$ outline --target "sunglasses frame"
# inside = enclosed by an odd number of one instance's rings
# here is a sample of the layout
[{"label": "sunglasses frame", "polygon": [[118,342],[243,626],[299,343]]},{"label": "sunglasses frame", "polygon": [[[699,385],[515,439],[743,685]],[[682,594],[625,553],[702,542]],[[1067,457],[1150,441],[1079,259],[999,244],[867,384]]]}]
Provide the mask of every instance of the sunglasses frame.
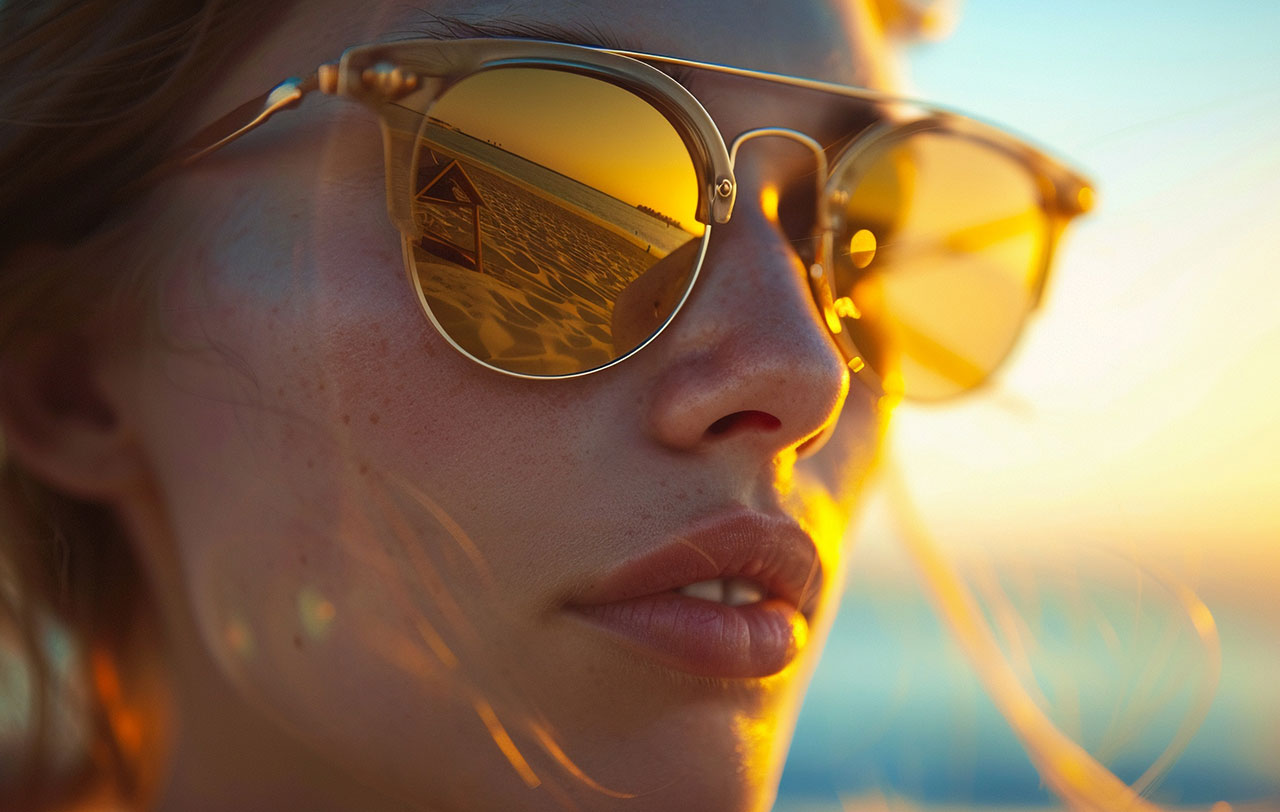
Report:
[{"label": "sunglasses frame", "polygon": [[[833,260],[831,202],[840,192],[833,181],[873,147],[914,132],[937,129],[977,140],[1008,155],[1028,169],[1038,186],[1048,230],[1043,255],[1035,273],[1028,315],[1040,305],[1057,241],[1068,222],[1093,207],[1092,184],[1085,176],[1009,132],[949,109],[878,91],[817,80],[647,53],[534,40],[498,39],[418,39],[362,45],[347,49],[336,63],[324,63],[310,76],[289,79],[202,129],[152,175],[165,175],[192,164],[234,142],[315,91],[350,98],[378,114],[383,136],[389,220],[407,237],[415,234],[412,179],[420,122],[432,103],[459,81],[483,71],[511,67],[555,69],[583,74],[615,84],[645,100],[667,118],[687,147],[699,183],[696,218],[705,225],[695,265],[683,295],[662,324],[641,344],[598,367],[558,375],[532,375],[495,367],[460,347],[438,322],[415,279],[410,240],[403,240],[406,270],[430,321],[448,342],[473,361],[503,374],[532,380],[578,377],[612,367],[639,351],[665,330],[691,293],[703,263],[713,223],[729,222],[738,190],[733,168],[739,146],[752,138],[771,135],[787,137],[811,147],[817,160],[818,221],[814,228],[819,247],[808,278],[818,308],[853,373],[877,394],[884,394],[883,380],[865,364],[847,335],[842,335],[828,280]],[[825,147],[808,134],[782,127],[760,127],[734,135],[728,148],[716,124],[701,104],[684,86],[657,66],[704,71],[753,79],[877,104],[884,119],[855,136],[837,156],[829,171]],[[964,391],[980,388],[1000,366],[998,362],[981,380]]]}]

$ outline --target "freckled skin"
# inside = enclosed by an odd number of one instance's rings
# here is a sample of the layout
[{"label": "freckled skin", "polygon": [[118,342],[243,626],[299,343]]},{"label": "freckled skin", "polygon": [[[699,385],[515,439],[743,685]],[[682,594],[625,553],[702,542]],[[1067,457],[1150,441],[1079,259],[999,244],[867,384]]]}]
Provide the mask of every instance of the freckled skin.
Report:
[{"label": "freckled skin", "polygon": [[[358,797],[364,809],[560,809],[565,797],[584,808],[746,810],[768,807],[802,693],[826,633],[844,566],[840,538],[877,451],[883,417],[866,391],[853,385],[812,304],[798,261],[756,205],[761,187],[813,169],[749,145],[740,160],[742,186],[733,222],[716,228],[700,286],[669,331],[633,359],[599,374],[567,381],[524,381],[497,375],[460,356],[431,328],[404,276],[398,236],[387,221],[377,123],[356,105],[321,97],[167,184],[161,193],[175,227],[148,238],[174,241],[163,291],[167,341],[147,347],[129,370],[130,414],[158,486],[153,497],[120,506],[128,521],[167,552],[155,562],[173,637],[203,642],[176,647],[179,712],[202,719],[202,697],[221,696],[229,730],[216,742],[195,725],[180,728],[167,808],[193,808],[190,783],[241,773],[240,793],[284,804],[295,782],[333,789],[307,798],[308,809],[339,808]],[[794,665],[767,680],[695,679],[644,659],[564,616],[563,602],[606,572],[668,541],[687,524],[731,504],[788,514],[819,530],[828,588],[808,646]],[[746,14],[738,1],[633,4],[609,0],[595,3],[441,3],[431,9],[485,17],[495,8],[545,21],[605,27],[645,49],[865,85],[883,74],[861,7],[841,3],[759,4]],[[408,27],[404,4],[302,3],[250,49],[201,105],[200,123],[355,45]],[[817,112],[745,99],[710,81],[699,94],[727,135],[755,126],[812,126]],[[308,637],[298,598],[306,590],[331,606],[323,639]],[[246,733],[258,718],[284,731],[263,754]],[[233,620],[252,632],[252,652],[229,645]],[[821,449],[797,458],[797,445],[824,429],[831,432]],[[265,779],[253,759],[282,764],[284,778]]]}]

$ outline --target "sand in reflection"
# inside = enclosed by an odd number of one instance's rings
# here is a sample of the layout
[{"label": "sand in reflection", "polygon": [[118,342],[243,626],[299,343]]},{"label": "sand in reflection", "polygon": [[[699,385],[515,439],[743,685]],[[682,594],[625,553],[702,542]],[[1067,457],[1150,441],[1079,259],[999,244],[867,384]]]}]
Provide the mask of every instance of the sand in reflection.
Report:
[{"label": "sand in reflection", "polygon": [[[418,191],[414,213],[420,232],[410,247],[422,292],[435,319],[454,342],[475,357],[509,370],[530,374],[564,374],[597,367],[632,349],[662,323],[683,296],[697,252],[678,248],[698,244],[698,238],[661,213],[639,208],[465,134],[437,126],[428,128],[418,159]],[[656,265],[663,270],[640,287],[654,291],[646,319],[627,318],[627,328],[614,333],[614,304]]]}]

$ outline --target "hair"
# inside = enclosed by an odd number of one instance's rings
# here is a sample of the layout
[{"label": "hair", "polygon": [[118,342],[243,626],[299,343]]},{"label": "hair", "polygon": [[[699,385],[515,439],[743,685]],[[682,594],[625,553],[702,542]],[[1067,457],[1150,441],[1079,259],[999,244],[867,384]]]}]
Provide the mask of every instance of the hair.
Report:
[{"label": "hair", "polygon": [[[136,182],[168,157],[182,125],[192,86],[202,85],[278,5],[251,0],[1,0],[0,5],[0,289],[0,359],[42,334],[74,330],[102,310],[137,297],[147,286],[149,271],[103,257],[121,257],[112,228],[140,193]],[[0,436],[0,684],[17,703],[16,720],[0,720],[0,809],[64,808],[91,799],[142,809],[154,790],[163,757],[163,712],[155,701],[136,707],[124,701],[130,689],[121,682],[144,657],[143,630],[156,619],[138,561],[109,508],[63,495],[36,480],[6,453]]]}]

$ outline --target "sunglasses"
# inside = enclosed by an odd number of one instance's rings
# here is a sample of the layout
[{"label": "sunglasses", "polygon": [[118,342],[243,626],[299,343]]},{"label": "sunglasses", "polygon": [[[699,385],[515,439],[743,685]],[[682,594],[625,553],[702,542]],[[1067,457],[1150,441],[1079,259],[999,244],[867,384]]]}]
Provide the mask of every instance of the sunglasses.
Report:
[{"label": "sunglasses", "polygon": [[[786,138],[810,150],[816,171],[795,189],[763,188],[760,203],[803,263],[818,312],[853,373],[876,392],[921,400],[941,400],[981,386],[1001,363],[1042,294],[1055,247],[1067,222],[1090,208],[1093,193],[1086,178],[1001,130],[949,111],[866,89],[657,55],[528,40],[408,40],[354,47],[307,78],[289,80],[209,126],[184,147],[166,169],[189,165],[244,135],[313,91],[349,97],[378,113],[384,138],[389,219],[401,233],[407,274],[429,319],[449,344],[484,367],[523,378],[570,378],[609,368],[643,348],[674,320],[698,278],[714,224],[729,222],[738,191],[733,165],[741,145],[758,137]],[[716,123],[682,83],[705,72],[742,85],[743,98],[759,103],[779,95],[828,121],[826,142],[796,130],[768,125],[740,132],[726,144]]]}]

